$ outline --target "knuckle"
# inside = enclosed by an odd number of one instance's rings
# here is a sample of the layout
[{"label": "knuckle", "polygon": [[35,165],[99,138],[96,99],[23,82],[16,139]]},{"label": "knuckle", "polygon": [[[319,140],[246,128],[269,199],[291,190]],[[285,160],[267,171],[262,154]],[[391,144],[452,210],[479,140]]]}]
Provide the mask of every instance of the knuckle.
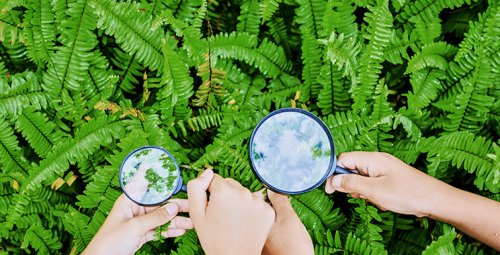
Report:
[{"label": "knuckle", "polygon": [[356,187],[356,179],[351,177],[354,177],[350,175],[347,175],[342,178],[341,185],[342,187],[350,189]]},{"label": "knuckle", "polygon": [[173,216],[174,215],[169,215],[167,211],[163,208],[159,208],[153,212],[155,217],[157,217],[157,218],[162,220],[167,219]]},{"label": "knuckle", "polygon": [[132,219],[134,220],[129,221],[129,225],[130,229],[132,229],[134,231],[140,231],[142,229],[143,225],[137,218]]},{"label": "knuckle", "polygon": [[189,190],[197,186],[197,180],[195,179],[190,180],[187,184],[187,186],[188,190]]}]

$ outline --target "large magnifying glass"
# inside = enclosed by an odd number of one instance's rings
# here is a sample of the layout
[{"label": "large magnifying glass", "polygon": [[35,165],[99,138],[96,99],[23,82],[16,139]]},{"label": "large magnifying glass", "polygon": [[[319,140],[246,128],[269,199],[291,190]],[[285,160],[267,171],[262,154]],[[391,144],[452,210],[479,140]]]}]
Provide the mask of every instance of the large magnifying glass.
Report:
[{"label": "large magnifying glass", "polygon": [[127,197],[136,203],[143,206],[152,206],[161,204],[180,191],[186,191],[186,187],[183,183],[178,163],[175,159],[169,152],[162,148],[153,146],[145,146],[137,149],[128,154],[122,163],[119,174],[120,185]]},{"label": "large magnifying glass", "polygon": [[294,195],[305,193],[319,186],[330,176],[334,174],[351,174],[352,172],[336,165],[335,145],[330,132],[324,123],[315,115],[305,110],[293,108],[286,108],[272,112],[262,119],[252,133],[250,144],[250,159],[255,173],[265,186],[278,193]]}]

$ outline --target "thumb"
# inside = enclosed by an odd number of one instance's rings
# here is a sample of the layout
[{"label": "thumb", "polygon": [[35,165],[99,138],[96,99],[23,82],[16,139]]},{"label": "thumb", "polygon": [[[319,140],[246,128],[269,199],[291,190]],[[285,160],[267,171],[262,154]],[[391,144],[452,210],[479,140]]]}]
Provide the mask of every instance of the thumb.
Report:
[{"label": "thumb", "polygon": [[134,224],[138,225],[141,233],[145,233],[154,228],[167,223],[176,216],[179,209],[176,203],[169,203],[164,206],[158,208],[153,211],[143,215],[134,218],[131,220],[136,222]]},{"label": "thumb", "polygon": [[193,222],[197,222],[204,217],[208,199],[207,196],[207,191],[212,181],[214,174],[211,169],[206,169],[200,176],[188,182],[187,187],[189,207],[189,213],[191,218]]},{"label": "thumb", "polygon": [[267,192],[269,200],[271,203],[276,213],[276,216],[277,220],[282,217],[287,218],[291,214],[295,214],[295,212],[291,204],[288,196],[276,193],[270,190],[267,191]]},{"label": "thumb", "polygon": [[374,179],[371,177],[362,176],[357,174],[340,174],[334,176],[328,184],[332,186],[336,190],[347,193],[356,193],[361,195],[368,196],[374,184]]}]

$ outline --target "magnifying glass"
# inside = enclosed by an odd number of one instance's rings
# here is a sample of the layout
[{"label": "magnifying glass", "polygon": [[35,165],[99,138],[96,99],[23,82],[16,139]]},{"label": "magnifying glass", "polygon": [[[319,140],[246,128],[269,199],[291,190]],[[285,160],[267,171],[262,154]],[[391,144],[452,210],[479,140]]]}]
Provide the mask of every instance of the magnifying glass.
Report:
[{"label": "magnifying glass", "polygon": [[119,174],[120,186],[127,197],[136,203],[143,206],[152,206],[161,204],[180,191],[186,192],[186,187],[183,183],[178,163],[170,153],[161,147],[151,146],[145,146],[137,149],[128,154],[122,163]]},{"label": "magnifying glass", "polygon": [[334,142],[330,132],[324,123],[315,115],[305,110],[293,108],[284,108],[270,113],[261,120],[253,132],[250,141],[250,159],[255,173],[265,186],[278,193],[294,195],[305,193],[319,186],[330,176],[334,174],[352,174],[353,172],[336,165],[337,161]]}]

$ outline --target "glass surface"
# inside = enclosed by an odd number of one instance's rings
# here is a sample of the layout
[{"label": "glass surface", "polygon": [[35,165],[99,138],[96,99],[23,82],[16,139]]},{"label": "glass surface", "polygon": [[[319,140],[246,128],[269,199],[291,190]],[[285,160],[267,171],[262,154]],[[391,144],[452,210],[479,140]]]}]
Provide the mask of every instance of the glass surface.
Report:
[{"label": "glass surface", "polygon": [[263,122],[254,133],[252,144],[252,159],[255,170],[260,176],[262,180],[271,186],[284,192],[299,192],[311,188],[321,180],[329,170],[330,163],[333,159],[332,154],[332,146],[329,137],[321,124],[312,117],[300,112],[287,111],[283,111],[269,117]]},{"label": "glass surface", "polygon": [[129,198],[140,204],[149,205],[157,204],[162,202],[169,198],[175,190],[179,176],[178,166],[172,157],[162,149],[149,147],[135,151],[129,155],[122,164],[121,176],[122,188]]}]

